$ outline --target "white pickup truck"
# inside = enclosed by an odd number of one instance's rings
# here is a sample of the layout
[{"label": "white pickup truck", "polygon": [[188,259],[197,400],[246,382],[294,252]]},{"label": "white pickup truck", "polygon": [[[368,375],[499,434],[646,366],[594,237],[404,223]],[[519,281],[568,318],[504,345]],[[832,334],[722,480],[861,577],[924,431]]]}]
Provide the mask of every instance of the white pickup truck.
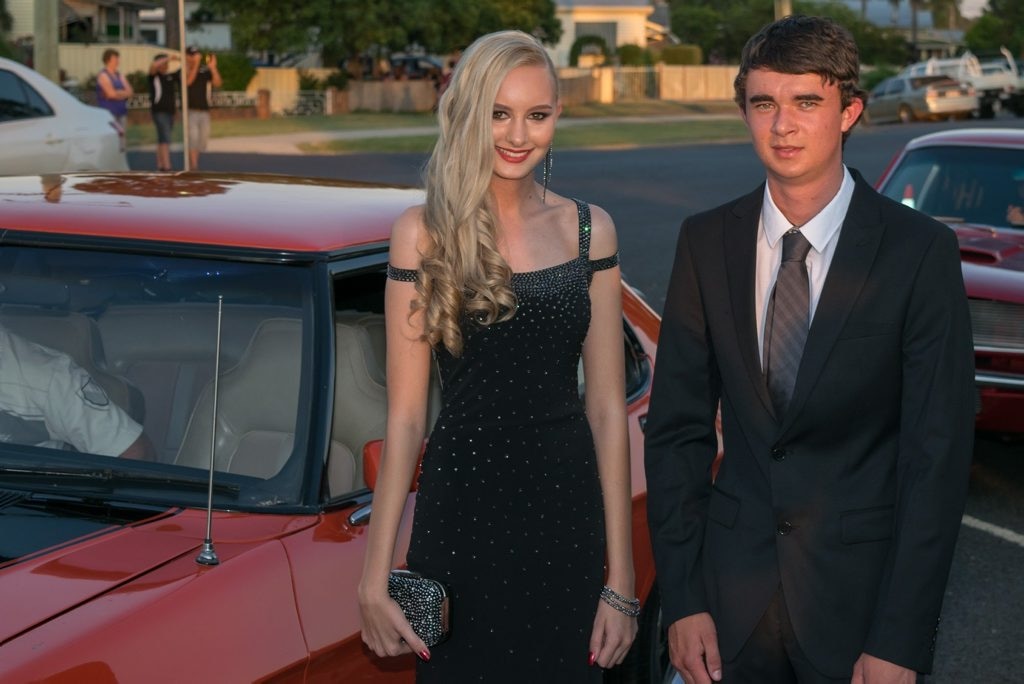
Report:
[{"label": "white pickup truck", "polygon": [[1002,59],[982,62],[969,51],[956,58],[933,58],[907,66],[902,70],[901,75],[916,76],[943,74],[973,86],[979,98],[978,117],[987,119],[994,117],[997,112],[1004,108],[1010,109],[1019,115],[1024,114],[1024,86],[1015,61],[1011,53],[1005,48],[1001,48]]}]

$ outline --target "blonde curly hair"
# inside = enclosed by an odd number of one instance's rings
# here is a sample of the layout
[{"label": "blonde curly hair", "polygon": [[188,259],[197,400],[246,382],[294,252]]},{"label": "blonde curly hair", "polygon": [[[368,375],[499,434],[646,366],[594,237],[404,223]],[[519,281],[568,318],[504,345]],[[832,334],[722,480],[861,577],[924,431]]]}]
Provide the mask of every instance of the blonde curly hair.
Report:
[{"label": "blonde curly hair", "polygon": [[549,70],[557,99],[557,75],[550,57],[536,38],[520,31],[501,31],[480,37],[466,51],[456,67],[451,83],[442,95],[438,106],[439,136],[424,172],[426,203],[423,218],[430,241],[422,259],[413,311],[423,311],[424,337],[434,348],[442,344],[453,356],[460,356],[464,345],[460,323],[465,315],[483,326],[510,319],[518,306],[511,284],[511,270],[497,248],[496,218],[490,205],[490,185],[494,164],[492,124],[493,106],[502,82],[509,72],[521,66],[543,66]]}]

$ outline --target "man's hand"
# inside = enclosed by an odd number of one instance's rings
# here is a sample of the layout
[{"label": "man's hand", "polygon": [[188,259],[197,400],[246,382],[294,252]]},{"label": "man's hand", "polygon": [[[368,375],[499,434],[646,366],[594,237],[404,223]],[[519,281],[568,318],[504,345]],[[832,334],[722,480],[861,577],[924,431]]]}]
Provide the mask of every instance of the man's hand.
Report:
[{"label": "man's hand", "polygon": [[1024,225],[1024,210],[1022,207],[1015,205],[1008,205],[1006,221],[1013,225]]},{"label": "man's hand", "polygon": [[718,649],[716,629],[711,614],[704,612],[683,618],[673,623],[668,630],[669,651],[672,664],[683,677],[686,684],[708,684],[712,681],[720,681],[722,677],[721,668],[721,660]]},{"label": "man's hand", "polygon": [[915,684],[917,676],[915,671],[875,657],[863,652],[854,665],[851,684]]}]

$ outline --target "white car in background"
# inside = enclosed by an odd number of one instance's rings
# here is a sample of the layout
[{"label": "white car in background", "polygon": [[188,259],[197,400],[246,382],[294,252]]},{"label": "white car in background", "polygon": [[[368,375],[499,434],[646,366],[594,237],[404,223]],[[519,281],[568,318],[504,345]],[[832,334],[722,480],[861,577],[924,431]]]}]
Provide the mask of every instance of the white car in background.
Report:
[{"label": "white car in background", "polygon": [[63,173],[81,171],[125,171],[129,169],[126,157],[124,132],[108,111],[85,104],[37,72],[12,60],[0,58],[0,175],[27,175]]}]

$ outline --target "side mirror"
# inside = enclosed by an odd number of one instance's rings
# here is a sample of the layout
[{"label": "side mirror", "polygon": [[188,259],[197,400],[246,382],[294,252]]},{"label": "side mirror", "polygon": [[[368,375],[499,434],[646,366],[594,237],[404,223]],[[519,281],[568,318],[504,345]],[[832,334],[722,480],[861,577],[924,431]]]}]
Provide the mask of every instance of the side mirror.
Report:
[{"label": "side mirror", "polygon": [[[383,440],[372,440],[363,446],[363,471],[365,483],[371,490],[375,489],[383,452]],[[414,493],[417,489],[418,480],[422,470],[422,461],[426,446],[425,440],[420,451],[418,464],[409,491]]]}]

